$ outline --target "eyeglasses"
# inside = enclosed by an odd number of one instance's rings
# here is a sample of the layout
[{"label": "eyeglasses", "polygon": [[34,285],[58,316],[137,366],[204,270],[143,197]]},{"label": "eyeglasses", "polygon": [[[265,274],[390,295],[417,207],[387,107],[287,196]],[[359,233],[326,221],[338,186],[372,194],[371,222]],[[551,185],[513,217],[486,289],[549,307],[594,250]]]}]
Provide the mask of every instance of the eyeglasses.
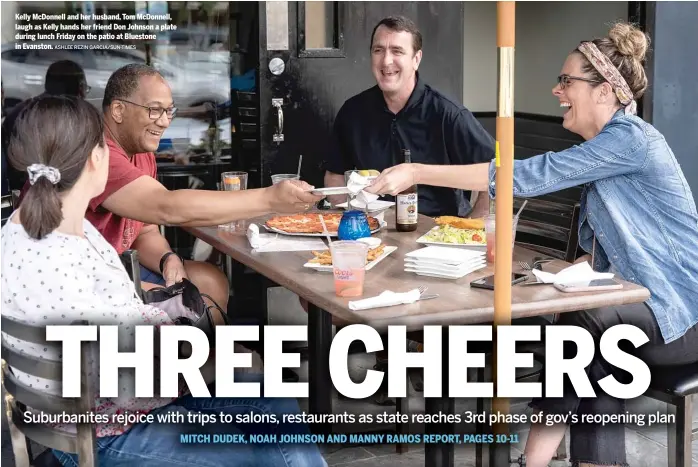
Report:
[{"label": "eyeglasses", "polygon": [[149,118],[152,120],[157,120],[161,118],[163,114],[167,114],[167,119],[173,119],[176,113],[177,109],[176,107],[166,108],[154,107],[150,107],[139,104],[129,101],[122,99],[117,100],[147,109],[149,113]]},{"label": "eyeglasses", "polygon": [[571,76],[570,75],[562,74],[557,77],[557,81],[561,88],[564,89],[572,83],[572,81],[583,81],[595,84],[600,84],[603,82],[596,80],[587,78]]}]

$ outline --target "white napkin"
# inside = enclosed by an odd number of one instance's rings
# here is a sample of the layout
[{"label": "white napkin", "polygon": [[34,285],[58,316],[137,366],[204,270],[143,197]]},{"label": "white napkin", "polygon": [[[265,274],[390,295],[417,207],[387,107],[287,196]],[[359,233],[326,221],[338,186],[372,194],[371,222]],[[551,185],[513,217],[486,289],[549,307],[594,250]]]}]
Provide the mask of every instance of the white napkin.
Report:
[{"label": "white napkin", "polygon": [[387,307],[397,305],[413,303],[419,299],[420,293],[418,289],[415,289],[408,292],[401,293],[397,293],[390,291],[386,291],[375,297],[354,301],[350,301],[348,304],[350,309],[355,310],[363,310],[372,308]]},{"label": "white napkin", "polygon": [[571,284],[585,282],[598,279],[609,279],[614,277],[614,273],[600,273],[593,271],[588,262],[582,262],[569,267],[555,274],[534,269],[532,272],[538,279],[541,282],[553,284]]},{"label": "white napkin", "polygon": [[283,237],[278,234],[266,233],[260,233],[259,228],[256,224],[250,224],[247,231],[247,237],[254,253],[265,252],[298,251],[324,250],[329,249],[321,238],[287,237]]},{"label": "white napkin", "polygon": [[364,189],[371,184],[368,178],[363,176],[356,172],[352,172],[347,183],[347,188],[356,199],[365,206],[367,206],[372,202],[377,200],[380,196],[365,191]]}]

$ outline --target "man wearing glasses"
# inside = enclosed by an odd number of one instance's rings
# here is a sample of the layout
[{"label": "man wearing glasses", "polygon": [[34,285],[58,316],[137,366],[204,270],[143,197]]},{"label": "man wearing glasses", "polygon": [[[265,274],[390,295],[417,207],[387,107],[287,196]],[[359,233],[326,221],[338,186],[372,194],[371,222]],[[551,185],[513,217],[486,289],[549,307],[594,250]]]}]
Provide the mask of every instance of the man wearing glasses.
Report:
[{"label": "man wearing glasses", "polygon": [[210,296],[225,312],[228,300],[228,282],[223,273],[211,264],[192,261],[184,261],[174,253],[159,229],[159,225],[186,226],[200,226],[219,225],[272,212],[296,212],[308,209],[322,198],[303,191],[310,186],[303,182],[295,181],[261,189],[232,192],[201,190],[168,190],[156,180],[156,160],[154,155],[163,134],[176,114],[170,87],[157,70],[142,64],[130,64],[114,72],[107,83],[102,105],[105,125],[105,138],[110,151],[109,174],[104,192],[90,202],[86,217],[115,248],[119,254],[128,249],[137,249],[142,267],[141,273],[144,289],[158,285],[168,286],[187,278],[197,286],[202,293]]}]

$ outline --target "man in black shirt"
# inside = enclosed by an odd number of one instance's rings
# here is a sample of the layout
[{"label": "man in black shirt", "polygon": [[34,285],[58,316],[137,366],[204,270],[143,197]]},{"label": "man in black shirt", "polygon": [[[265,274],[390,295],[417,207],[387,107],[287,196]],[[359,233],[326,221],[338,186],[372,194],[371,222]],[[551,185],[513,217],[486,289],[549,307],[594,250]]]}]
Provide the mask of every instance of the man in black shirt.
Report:
[{"label": "man in black shirt", "polygon": [[[380,171],[403,162],[402,149],[410,149],[413,162],[442,165],[452,164],[461,165],[488,162],[494,158],[494,140],[467,109],[426,84],[417,72],[422,56],[422,36],[412,21],[403,17],[388,17],[380,21],[374,29],[371,44],[371,66],[377,85],[347,100],[338,113],[334,125],[334,146],[325,165],[325,186],[345,186],[344,172],[353,169],[374,169]],[[469,194],[449,188],[419,186],[418,212],[427,216],[454,215],[480,217],[488,212],[488,195],[484,192],[479,194],[477,204],[471,210]],[[345,196],[327,198],[334,204],[345,201]]]},{"label": "man in black shirt", "polygon": [[[443,165],[462,165],[488,162],[494,158],[494,140],[467,109],[432,88],[423,81],[417,72],[422,56],[422,36],[413,22],[405,17],[387,17],[380,21],[373,30],[370,50],[372,71],[377,85],[347,100],[338,113],[334,125],[334,145],[325,164],[325,187],[345,185],[344,172],[352,169],[381,171],[402,163],[402,149],[410,149],[412,162]],[[445,215],[481,217],[489,212],[488,192],[480,192],[474,208],[470,206],[469,194],[449,188],[419,186],[418,212],[433,217]],[[387,396],[387,384],[384,384],[373,398],[377,404],[394,404]],[[376,370],[387,371],[387,351],[376,353]],[[346,196],[331,196],[327,198],[333,205],[346,201]],[[410,341],[407,348],[413,348],[416,344]]]}]

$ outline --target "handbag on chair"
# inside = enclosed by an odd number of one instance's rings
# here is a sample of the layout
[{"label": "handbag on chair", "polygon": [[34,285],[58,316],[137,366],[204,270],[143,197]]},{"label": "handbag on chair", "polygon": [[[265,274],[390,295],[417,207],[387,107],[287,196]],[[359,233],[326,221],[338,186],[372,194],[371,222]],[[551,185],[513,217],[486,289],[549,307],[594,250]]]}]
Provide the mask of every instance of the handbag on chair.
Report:
[{"label": "handbag on chair", "polygon": [[[200,293],[197,287],[186,278],[170,287],[157,287],[143,292],[143,299],[144,303],[154,306],[166,312],[176,325],[188,325],[196,327],[204,332],[210,344],[211,348],[215,348],[215,326],[211,310],[218,310],[223,318],[226,324],[230,324],[228,318],[221,308],[210,296]],[[204,301],[205,296],[213,305],[207,305]]]},{"label": "handbag on chair", "polygon": [[[154,306],[166,312],[176,325],[188,325],[197,327],[204,332],[210,344],[210,349],[215,349],[215,326],[212,311],[218,309],[226,325],[231,324],[228,316],[210,296],[200,293],[197,287],[186,278],[181,281],[169,287],[158,287],[142,292],[144,303]],[[234,348],[236,353],[252,353],[252,365],[247,368],[239,368],[239,372],[262,373],[263,365],[260,355],[235,342]],[[180,342],[179,351],[180,357],[184,357],[182,350],[184,342]],[[204,302],[204,298],[208,299],[212,305],[208,305]]]}]

